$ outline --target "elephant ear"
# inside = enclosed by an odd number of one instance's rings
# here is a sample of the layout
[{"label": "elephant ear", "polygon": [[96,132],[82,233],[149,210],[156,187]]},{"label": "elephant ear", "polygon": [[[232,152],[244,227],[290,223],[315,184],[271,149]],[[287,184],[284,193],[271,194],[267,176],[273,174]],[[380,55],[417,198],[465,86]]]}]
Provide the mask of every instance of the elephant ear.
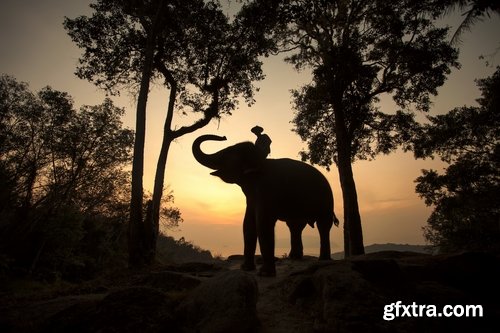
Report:
[{"label": "elephant ear", "polygon": [[259,169],[256,167],[251,167],[244,169],[239,172],[235,172],[235,170],[229,169],[222,169],[214,171],[210,173],[211,175],[219,177],[222,180],[227,183],[240,184],[245,177],[246,176],[250,176],[259,172]]},{"label": "elephant ear", "polygon": [[238,183],[238,182],[241,178],[241,176],[237,175],[235,172],[230,169],[220,169],[210,173],[211,175],[216,176],[220,178],[225,182],[228,183]]},{"label": "elephant ear", "polygon": [[224,182],[240,184],[246,176],[257,172],[266,158],[258,150],[252,142],[243,142],[230,147],[229,147],[222,151],[221,157],[222,162],[217,170],[210,174],[221,178]]},{"label": "elephant ear", "polygon": [[243,170],[243,175],[249,175],[254,174],[258,172],[259,172],[259,166],[256,165],[256,166],[249,167]]}]

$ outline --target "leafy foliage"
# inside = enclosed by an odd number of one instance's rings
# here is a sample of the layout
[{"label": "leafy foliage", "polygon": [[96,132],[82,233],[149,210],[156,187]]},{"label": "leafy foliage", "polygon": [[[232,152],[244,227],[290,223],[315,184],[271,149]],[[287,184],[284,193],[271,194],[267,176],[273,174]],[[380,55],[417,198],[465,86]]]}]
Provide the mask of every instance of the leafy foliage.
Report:
[{"label": "leafy foliage", "polygon": [[241,95],[248,103],[253,103],[253,96],[255,89],[252,82],[264,77],[258,57],[271,47],[270,40],[265,38],[264,34],[254,34],[248,21],[254,19],[251,15],[252,7],[246,4],[241,13],[232,22],[224,15],[218,2],[197,0],[183,1],[152,1],[148,2],[105,0],[100,0],[90,6],[94,11],[92,17],[82,16],[72,19],[66,18],[64,25],[74,42],[84,50],[76,74],[83,78],[112,93],[117,93],[120,87],[136,88],[141,80],[147,40],[152,33],[156,36],[154,51],[154,70],[153,79],[163,79],[166,85],[171,88],[174,84],[178,92],[176,103],[180,110],[186,112],[190,111],[199,112],[209,108],[211,95],[214,89],[221,89],[218,102],[221,113],[230,113],[237,105],[237,97]]},{"label": "leafy foliage", "polygon": [[[0,78],[0,124],[1,128],[0,163],[0,222],[0,272],[19,271],[47,279],[63,278],[68,279],[80,279],[89,277],[107,267],[124,265],[125,259],[125,244],[129,214],[130,190],[130,175],[126,170],[130,163],[133,132],[122,127],[121,118],[124,111],[107,99],[99,106],[84,106],[75,111],[70,95],[47,87],[35,94],[30,91],[27,84],[18,82],[12,77],[3,74]],[[173,191],[168,191],[161,204],[161,220],[164,228],[175,228],[183,221],[179,209],[173,206]],[[145,195],[144,202],[150,199]]]},{"label": "leafy foliage", "polygon": [[[168,153],[171,142],[177,138],[207,125],[211,120],[231,113],[237,106],[240,99],[252,105],[255,88],[252,82],[264,79],[259,56],[265,56],[275,45],[266,34],[266,25],[261,25],[266,20],[259,18],[257,7],[252,3],[245,3],[238,14],[231,20],[224,14],[218,1],[191,0],[187,1],[173,0],[134,1],[100,0],[90,6],[94,10],[91,17],[83,16],[65,20],[64,25],[73,40],[84,52],[79,61],[77,75],[112,93],[118,93],[120,88],[127,87],[137,93],[136,134],[132,167],[132,192],[130,210],[129,247],[131,266],[140,266],[153,261],[159,226],[160,207]],[[146,103],[151,81],[169,90],[169,97],[165,120],[163,138],[158,160],[152,199],[145,217],[141,209],[143,193],[142,182],[144,148],[146,128]],[[172,129],[174,112],[202,114],[192,124]],[[144,233],[140,231],[143,221],[150,230]]]},{"label": "leafy foliage", "polygon": [[[413,125],[413,108],[423,111],[429,111],[430,100],[429,96],[437,93],[437,87],[441,86],[450,72],[450,66],[457,66],[457,52],[446,41],[447,28],[435,28],[433,21],[444,9],[430,1],[417,2],[413,1],[388,2],[384,1],[346,1],[340,2],[292,1],[285,5],[285,17],[290,17],[292,23],[285,26],[284,46],[297,51],[286,59],[298,69],[309,67],[313,68],[313,82],[293,92],[296,114],[294,121],[297,133],[308,143],[308,151],[303,153],[303,159],[328,167],[337,162],[338,146],[338,122],[345,126],[352,161],[359,159],[371,159],[380,153],[388,153],[409,139],[408,131]],[[382,95],[390,95],[401,110],[381,110],[377,103]]]},{"label": "leafy foliage", "polygon": [[[12,77],[3,74],[0,78],[0,183],[0,257],[5,265],[26,272],[50,278],[57,276],[83,278],[109,265],[112,258],[116,265],[123,260],[124,244],[130,196],[130,177],[126,169],[130,163],[133,131],[122,127],[121,118],[124,111],[107,99],[99,106],[82,106],[78,111],[74,109],[72,99],[67,93],[56,91],[49,87],[44,88],[37,93],[32,93],[26,84],[18,82]],[[173,196],[171,191],[164,199],[165,218],[168,225],[181,223],[180,211],[172,206]]]},{"label": "leafy foliage", "polygon": [[464,32],[470,31],[473,25],[483,20],[486,16],[490,17],[493,13],[500,14],[500,6],[497,0],[445,0],[440,2],[441,4],[447,6],[450,11],[457,8],[462,12],[463,19],[459,26],[454,33],[451,40],[452,43],[459,43],[460,39]]},{"label": "leafy foliage", "polygon": [[[159,230],[160,207],[168,152],[171,142],[177,138],[207,125],[212,119],[231,114],[241,99],[252,105],[255,88],[252,82],[264,79],[259,56],[266,56],[275,44],[266,34],[266,26],[259,24],[266,20],[257,16],[259,7],[252,3],[245,3],[238,14],[231,20],[224,14],[218,1],[188,0],[154,1],[118,0],[100,0],[90,6],[94,11],[91,17],[83,16],[65,20],[65,27],[72,39],[84,52],[79,61],[77,75],[112,93],[117,93],[121,87],[127,87],[137,94],[136,133],[132,171],[132,187],[129,236],[130,266],[139,266],[152,262],[155,254],[156,240]],[[142,186],[143,162],[146,127],[146,109],[150,83],[160,81],[169,91],[163,137],[157,165],[153,195],[148,213],[144,220],[142,209],[143,190]],[[191,124],[172,129],[174,111],[198,113],[202,115]],[[150,230],[144,233],[139,230],[144,222]]]},{"label": "leafy foliage", "polygon": [[[435,27],[433,20],[443,12],[444,7],[436,1],[393,1],[371,0],[327,1],[297,0],[279,2],[276,36],[282,43],[280,49],[292,52],[286,59],[299,70],[309,67],[312,71],[312,82],[293,92],[295,115],[294,121],[295,130],[307,144],[308,150],[301,153],[302,159],[329,168],[334,162],[337,166],[342,189],[344,208],[344,245],[346,256],[364,254],[361,221],[352,167],[352,163],[358,159],[372,159],[379,153],[389,153],[402,144],[405,149],[415,127],[413,110],[429,111],[430,95],[435,95],[438,87],[443,84],[452,67],[458,67],[457,59],[458,53],[445,40],[448,29]],[[382,95],[391,97],[400,110],[382,110],[378,104]]]},{"label": "leafy foliage", "polygon": [[471,250],[486,250],[497,249],[500,242],[500,210],[498,204],[500,197],[500,69],[499,67],[491,77],[477,81],[483,96],[477,100],[479,107],[462,107],[451,110],[449,113],[429,118],[430,124],[424,126],[415,143],[415,156],[422,158],[438,155],[441,159],[449,164],[444,173],[440,174],[434,170],[423,170],[423,175],[417,178],[416,192],[424,199],[426,204],[434,206],[434,210],[428,221],[428,226],[424,228],[426,238],[442,251]]}]

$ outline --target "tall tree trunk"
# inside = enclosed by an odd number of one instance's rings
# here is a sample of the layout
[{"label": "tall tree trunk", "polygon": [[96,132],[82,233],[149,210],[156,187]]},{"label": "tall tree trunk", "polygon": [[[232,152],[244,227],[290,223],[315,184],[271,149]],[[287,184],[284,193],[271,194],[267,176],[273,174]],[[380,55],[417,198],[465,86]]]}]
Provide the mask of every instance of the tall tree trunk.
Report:
[{"label": "tall tree trunk", "polygon": [[129,266],[133,268],[139,267],[145,264],[144,233],[144,228],[142,212],[143,207],[143,181],[144,159],[144,152],[146,125],[146,113],[147,101],[151,76],[152,74],[155,40],[154,34],[151,32],[148,36],[145,54],[144,65],[142,73],[140,91],[139,91],[136,114],[135,137],[132,170],[132,181],[130,209],[130,216],[128,234]]},{"label": "tall tree trunk", "polygon": [[339,152],[339,161],[338,165],[339,175],[342,190],[344,211],[344,249],[346,257],[364,254],[363,236],[362,231],[361,220],[357,198],[357,192],[352,170],[352,166],[349,159],[345,162],[345,158],[341,158]]},{"label": "tall tree trunk", "polygon": [[357,198],[357,192],[352,169],[351,158],[351,144],[346,125],[343,110],[340,106],[335,108],[335,119],[338,159],[337,163],[341,185],[343,198],[344,216],[344,249],[345,257],[364,254],[364,250],[361,220]]},{"label": "tall tree trunk", "polygon": [[156,245],[159,232],[159,225],[161,202],[163,191],[166,167],[168,153],[172,139],[170,135],[169,136],[170,131],[166,131],[169,133],[164,133],[163,140],[158,160],[154,182],[153,198],[151,204],[151,213],[148,219],[146,219],[146,252],[148,264],[154,261],[156,254]]},{"label": "tall tree trunk", "polygon": [[155,61],[155,65],[164,76],[166,80],[170,85],[170,91],[166,117],[163,132],[163,137],[157,164],[154,182],[153,197],[151,202],[150,213],[145,222],[145,227],[146,257],[148,263],[152,263],[156,256],[156,247],[159,230],[159,225],[161,202],[163,191],[166,167],[168,154],[171,143],[175,138],[174,134],[171,129],[171,125],[173,120],[174,111],[177,92],[177,84],[174,77],[161,61]]},{"label": "tall tree trunk", "polygon": [[213,117],[218,115],[219,104],[218,103],[220,86],[214,86],[211,92],[212,97],[212,101],[208,108],[204,111],[204,117],[188,126],[184,126],[174,131],[171,129],[174,113],[177,90],[177,83],[171,72],[168,70],[161,60],[160,53],[154,63],[156,69],[161,72],[170,86],[169,103],[168,103],[166,119],[164,125],[163,137],[155,175],[153,195],[150,208],[151,210],[149,215],[145,222],[145,245],[147,262],[153,262],[156,255],[156,245],[159,232],[159,223],[161,203],[162,198],[167,159],[170,146],[173,140],[184,135],[195,131],[207,125]]}]

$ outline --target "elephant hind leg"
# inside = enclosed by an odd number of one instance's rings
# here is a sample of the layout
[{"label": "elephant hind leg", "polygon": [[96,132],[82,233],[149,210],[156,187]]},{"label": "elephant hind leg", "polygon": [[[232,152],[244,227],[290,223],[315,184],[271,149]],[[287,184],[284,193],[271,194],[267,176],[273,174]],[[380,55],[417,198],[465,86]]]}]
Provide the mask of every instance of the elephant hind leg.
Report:
[{"label": "elephant hind leg", "polygon": [[319,260],[331,260],[330,237],[330,230],[334,222],[330,219],[321,219],[317,221],[318,230],[320,237],[320,255]]},{"label": "elephant hind leg", "polygon": [[286,222],[289,228],[291,236],[291,249],[289,255],[290,259],[298,260],[303,258],[303,247],[301,235],[303,230],[307,223],[306,221],[298,220],[290,220]]}]

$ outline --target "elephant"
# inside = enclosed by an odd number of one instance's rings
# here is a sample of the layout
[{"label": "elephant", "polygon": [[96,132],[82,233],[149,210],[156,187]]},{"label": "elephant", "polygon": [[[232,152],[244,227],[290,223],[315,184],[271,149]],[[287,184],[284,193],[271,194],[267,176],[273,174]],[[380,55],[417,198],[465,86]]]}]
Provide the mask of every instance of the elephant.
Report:
[{"label": "elephant", "polygon": [[332,190],[326,178],[315,168],[303,162],[287,158],[272,159],[266,158],[252,142],[241,142],[211,154],[204,153],[201,149],[201,144],[206,141],[225,141],[227,137],[207,134],[196,138],[192,146],[192,151],[195,158],[202,165],[214,170],[211,175],[218,176],[225,182],[239,185],[246,197],[246,208],[243,224],[244,248],[244,261],[240,268],[248,271],[256,269],[254,258],[258,239],[263,263],[258,274],[262,276],[276,276],[274,249],[274,228],[277,220],[285,221],[290,230],[291,236],[291,248],[289,256],[292,259],[300,259],[303,255],[303,248],[301,236],[303,230],[308,223],[312,228],[316,222],[320,237],[320,260],[331,260],[329,233],[333,224],[339,225],[333,209],[334,202]]}]

